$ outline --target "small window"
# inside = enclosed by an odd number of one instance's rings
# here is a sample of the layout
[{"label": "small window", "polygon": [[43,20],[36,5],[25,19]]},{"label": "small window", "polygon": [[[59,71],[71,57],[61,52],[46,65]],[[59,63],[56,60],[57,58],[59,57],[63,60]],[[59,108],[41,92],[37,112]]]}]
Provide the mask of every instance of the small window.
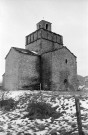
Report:
[{"label": "small window", "polygon": [[66,65],[68,61],[67,60],[66,58],[65,61]]},{"label": "small window", "polygon": [[67,84],[68,82],[68,80],[66,78],[64,81],[64,84]]},{"label": "small window", "polygon": [[39,23],[39,28],[40,30],[41,26]]},{"label": "small window", "polygon": [[46,28],[48,31],[48,24],[46,24]]}]

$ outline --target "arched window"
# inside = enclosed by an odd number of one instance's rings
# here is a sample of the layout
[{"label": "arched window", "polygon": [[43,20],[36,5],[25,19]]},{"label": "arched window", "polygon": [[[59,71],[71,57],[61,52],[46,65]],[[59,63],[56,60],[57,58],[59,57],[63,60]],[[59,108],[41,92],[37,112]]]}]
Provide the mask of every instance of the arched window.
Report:
[{"label": "arched window", "polygon": [[48,24],[46,24],[46,28],[48,31]]}]

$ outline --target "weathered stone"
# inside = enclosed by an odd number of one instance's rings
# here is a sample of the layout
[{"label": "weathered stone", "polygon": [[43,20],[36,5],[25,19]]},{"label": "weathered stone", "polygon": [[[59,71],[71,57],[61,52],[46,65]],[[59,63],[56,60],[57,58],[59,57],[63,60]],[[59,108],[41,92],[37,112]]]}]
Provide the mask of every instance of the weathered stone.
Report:
[{"label": "weathered stone", "polygon": [[74,90],[74,92],[77,88],[77,76],[76,61],[76,57],[72,54],[71,53],[68,49],[63,47],[62,49],[58,49],[58,50],[46,53],[45,52],[42,56],[43,65],[42,66],[42,73],[43,83],[42,87],[44,87],[41,89],[45,89],[50,90],[48,89],[55,90]]},{"label": "weathered stone", "polygon": [[51,23],[43,20],[37,24],[37,30],[26,37],[26,44],[25,49],[16,48],[12,48],[6,57],[6,64],[5,73],[3,76],[3,81],[4,88],[8,90],[27,89],[33,90],[34,89],[40,89],[40,83],[43,90],[77,90],[77,69],[76,56],[68,49],[64,46],[63,45],[63,37],[60,35],[52,32],[51,29]]}]

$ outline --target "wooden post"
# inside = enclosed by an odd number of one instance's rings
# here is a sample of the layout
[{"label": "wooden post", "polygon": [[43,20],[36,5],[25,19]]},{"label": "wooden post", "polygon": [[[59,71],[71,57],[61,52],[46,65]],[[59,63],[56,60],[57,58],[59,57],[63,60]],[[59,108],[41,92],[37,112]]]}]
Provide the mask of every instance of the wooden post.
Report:
[{"label": "wooden post", "polygon": [[41,56],[39,56],[40,60],[40,71],[39,69],[40,77],[40,90],[42,90],[42,63]]},{"label": "wooden post", "polygon": [[82,127],[81,116],[80,107],[79,98],[75,96],[75,99],[76,111],[77,120],[78,128],[79,135],[83,135]]}]

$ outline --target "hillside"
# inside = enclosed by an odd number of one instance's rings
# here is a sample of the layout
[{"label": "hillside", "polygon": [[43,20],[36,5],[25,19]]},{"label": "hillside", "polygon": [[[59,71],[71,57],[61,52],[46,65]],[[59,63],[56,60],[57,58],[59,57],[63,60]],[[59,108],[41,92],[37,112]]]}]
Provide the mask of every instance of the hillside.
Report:
[{"label": "hillside", "polygon": [[88,88],[88,76],[82,77],[84,76],[78,75],[78,78],[79,86],[85,86],[83,87]]},{"label": "hillside", "polygon": [[[42,93],[41,93],[38,91],[11,91],[6,94],[6,99],[11,97],[12,98],[16,101],[17,101],[17,105],[14,109],[9,111],[8,108],[10,106],[0,109],[0,135],[78,135],[77,121],[75,103],[74,96],[64,96],[60,95],[54,96],[52,92],[42,91]],[[82,119],[83,130],[85,134],[86,135],[88,134],[88,97],[80,97],[80,103],[81,107]],[[49,104],[54,108],[53,113],[54,111],[53,116],[51,112],[47,107],[48,111],[44,107],[45,106],[37,106],[37,109],[30,110],[30,108],[31,106],[27,105],[33,102],[34,103],[35,102],[40,103],[40,102],[44,103]],[[51,115],[52,116],[47,115],[47,113]],[[44,114],[44,110],[45,112],[45,117]],[[43,111],[42,110],[43,107]]]}]

